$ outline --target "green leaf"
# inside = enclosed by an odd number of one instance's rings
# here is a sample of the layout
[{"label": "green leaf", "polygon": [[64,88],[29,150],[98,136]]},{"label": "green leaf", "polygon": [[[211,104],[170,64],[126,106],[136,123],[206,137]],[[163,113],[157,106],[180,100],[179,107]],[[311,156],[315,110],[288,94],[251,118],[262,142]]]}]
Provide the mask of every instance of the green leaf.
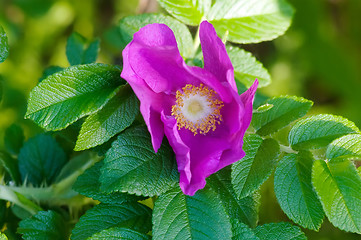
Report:
[{"label": "green leaf", "polygon": [[8,172],[12,180],[16,182],[14,183],[20,183],[20,175],[18,167],[18,160],[12,157],[7,153],[2,151],[0,151],[0,165],[4,167],[7,172]]},{"label": "green leaf", "polygon": [[233,189],[231,181],[231,167],[229,166],[225,168],[210,176],[207,180],[207,184],[217,193],[219,198],[227,213],[232,219],[236,219],[252,227],[256,227],[258,220],[258,211],[260,203],[260,195],[257,193],[252,196],[248,196],[239,200],[234,190]]},{"label": "green leaf", "polygon": [[163,143],[157,153],[154,152],[149,132],[145,126],[140,126],[128,129],[120,134],[107,153],[104,161],[104,165],[101,170],[101,176],[100,178],[102,190],[109,193],[117,191],[144,196],[149,196],[160,195],[178,183],[178,175],[177,166],[172,148],[167,144]]},{"label": "green leaf", "polygon": [[135,201],[139,200],[139,196],[131,195],[124,193],[115,192],[109,194],[102,191],[100,189],[101,184],[99,180],[101,172],[100,171],[104,164],[104,161],[100,161],[91,167],[86,170],[83,174],[78,177],[74,185],[73,184],[73,189],[81,194],[99,201],[104,203],[119,204],[130,201]]},{"label": "green leaf", "polygon": [[246,156],[237,162],[232,165],[232,181],[233,187],[239,199],[248,196],[260,187],[267,179],[271,174],[273,170],[276,165],[280,149],[279,150],[279,145],[275,140],[271,139],[267,139],[263,140],[260,136],[254,134],[247,136],[244,140],[244,144],[243,148],[246,153]]},{"label": "green leaf", "polygon": [[7,52],[9,51],[8,40],[7,36],[2,26],[0,26],[0,63],[4,62],[6,58],[7,58],[9,53]]},{"label": "green leaf", "polygon": [[18,158],[19,164],[18,162],[22,181],[26,181],[38,186],[45,182],[49,185],[55,180],[62,168],[65,164],[67,160],[65,153],[55,140],[49,135],[42,134],[28,140],[21,149]]},{"label": "green leaf", "polygon": [[3,233],[1,231],[0,233],[0,240],[8,240],[7,236]]},{"label": "green leaf", "polygon": [[248,88],[254,83],[255,79],[258,79],[259,83],[258,88],[265,87],[271,83],[271,78],[268,72],[261,63],[257,61],[255,57],[253,57],[251,53],[245,51],[237,47],[227,47],[227,52],[230,59],[234,68],[234,75],[236,80],[239,81]]},{"label": "green leaf", "polygon": [[150,240],[151,238],[150,236],[140,233],[131,229],[129,229],[121,227],[111,227],[113,228],[106,229],[98,233],[93,235],[92,237],[88,238],[88,240],[98,240],[113,239],[132,240]]},{"label": "green leaf", "polygon": [[312,106],[313,102],[300,97],[290,96],[282,96],[267,100],[264,104],[274,106],[266,111],[258,112],[253,113],[252,123],[253,127],[257,130],[257,134],[262,136],[271,134],[280,130],[288,125],[295,120],[305,115]]},{"label": "green leaf", "polygon": [[60,215],[53,211],[49,210],[50,211],[40,211],[35,215],[30,218],[22,220],[19,225],[18,233],[22,234],[25,240],[46,240],[50,239],[59,240],[64,240],[69,239],[69,235],[67,229],[67,227],[64,221]]},{"label": "green leaf", "polygon": [[226,214],[225,210],[220,202],[220,200],[214,192],[208,188],[199,191],[193,196],[184,195],[178,187],[177,187],[160,196],[155,203],[153,214],[153,239],[157,240],[166,239],[180,240],[193,239],[206,239],[210,240],[227,239],[231,239],[232,235],[230,219]]},{"label": "green leaf", "polygon": [[13,124],[5,130],[4,140],[4,144],[6,149],[10,154],[17,155],[19,152],[24,142],[24,135],[23,130],[19,125]]},{"label": "green leaf", "polygon": [[254,231],[256,235],[259,239],[276,240],[305,240],[307,239],[305,235],[298,226],[293,226],[289,223],[284,222],[280,222],[278,223],[272,223],[261,225],[254,229]]},{"label": "green leaf", "polygon": [[322,160],[318,160],[314,162],[312,170],[312,183],[321,201],[322,205],[327,217],[333,225],[343,230],[352,232],[361,233],[361,178],[352,162],[346,159],[341,159],[334,161],[326,162]]},{"label": "green leaf", "polygon": [[287,30],[290,25],[294,10],[285,0],[218,0],[212,7],[207,17],[207,18],[214,26],[219,35],[223,36],[228,34],[228,41],[239,43],[256,43],[274,39],[283,34]]},{"label": "green leaf", "polygon": [[209,10],[211,6],[212,1],[210,0],[158,0],[159,4],[164,8],[172,15],[176,18],[189,25],[191,25],[195,26],[200,24],[202,19],[206,15]]},{"label": "green leaf", "polygon": [[25,117],[33,120],[42,127],[48,130],[59,130],[64,128],[85,116],[96,112],[100,109],[115,95],[118,90],[118,86],[124,83],[120,76],[120,70],[118,67],[104,64],[87,64],[89,65],[73,66],[48,77],[40,83],[31,91],[29,101],[27,112]]},{"label": "green leaf", "polygon": [[97,39],[93,41],[88,44],[88,42],[83,36],[78,33],[74,32],[70,36],[67,41],[66,52],[67,58],[70,64],[71,65],[75,65],[93,63],[96,61],[97,56],[99,48],[99,43],[101,42]]},{"label": "green leaf", "polygon": [[106,229],[114,227],[122,227],[129,228],[133,230],[138,231],[142,233],[146,233],[151,230],[151,210],[147,207],[141,204],[136,202],[126,203],[113,205],[107,204],[100,204],[89,210],[81,217],[75,227],[72,231],[72,240],[81,240],[86,239]]},{"label": "green leaf", "polygon": [[341,157],[344,158],[356,158],[360,159],[361,157],[361,135],[359,134],[349,134],[351,135],[346,135],[335,140],[327,147],[326,156],[327,159],[333,159]]},{"label": "green leaf", "polygon": [[320,202],[313,188],[311,181],[311,171],[313,162],[312,155],[308,153],[303,153],[301,154],[288,154],[280,160],[276,169],[274,179],[274,190],[279,203],[282,209],[291,220],[303,227],[317,231],[321,225],[324,217],[324,213]]},{"label": "green leaf", "polygon": [[254,229],[249,228],[246,224],[243,223],[233,219],[232,222],[232,231],[233,233],[232,240],[260,240],[256,235],[253,230]]},{"label": "green leaf", "polygon": [[324,147],[326,146],[335,139],[344,135],[352,133],[359,133],[360,131],[355,125],[354,123],[342,117],[326,114],[320,114],[303,119],[299,121],[294,125],[289,134],[288,138],[292,148],[297,149],[314,149]]},{"label": "green leaf", "polygon": [[178,21],[168,16],[160,14],[144,14],[142,15],[132,16],[128,16],[120,20],[119,25],[120,29],[120,33],[124,41],[125,45],[129,43],[133,38],[133,34],[146,25],[153,23],[161,23],[166,24],[170,28],[171,28],[174,33],[178,46],[179,51],[184,58],[192,57],[192,48],[193,42],[192,37],[188,29],[185,25]]},{"label": "green leaf", "polygon": [[88,117],[83,124],[79,134],[74,151],[78,151],[90,148],[102,144],[118,133],[131,125],[139,113],[139,102],[129,85],[124,85],[116,95],[98,112]]}]

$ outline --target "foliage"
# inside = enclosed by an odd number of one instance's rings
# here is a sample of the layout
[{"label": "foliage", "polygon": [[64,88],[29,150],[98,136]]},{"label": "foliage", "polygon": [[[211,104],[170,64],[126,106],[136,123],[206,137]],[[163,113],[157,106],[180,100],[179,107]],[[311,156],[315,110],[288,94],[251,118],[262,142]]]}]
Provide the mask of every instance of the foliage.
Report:
[{"label": "foliage", "polygon": [[[286,95],[270,98],[258,94],[251,125],[244,139],[244,158],[210,176],[204,189],[191,196],[184,195],[178,187],[179,177],[173,151],[166,139],[156,154],[153,149],[150,136],[139,111],[139,101],[128,84],[120,76],[122,68],[120,62],[94,63],[103,60],[100,38],[87,38],[74,31],[68,37],[62,49],[68,62],[66,67],[54,66],[47,68],[30,93],[25,117],[44,129],[33,130],[31,139],[24,125],[13,124],[4,131],[4,148],[0,152],[0,223],[5,232],[0,234],[1,239],[80,239],[305,239],[310,230],[319,232],[326,217],[333,226],[344,231],[361,234],[361,176],[358,162],[361,157],[361,133],[357,126],[346,118],[330,114],[314,114],[306,117],[314,102],[301,97]],[[132,16],[126,15],[104,36],[109,48],[117,50],[117,56],[131,40],[134,33],[149,23],[165,23],[173,30],[182,56],[191,64],[202,65],[202,57],[199,53],[199,37],[196,29],[204,18],[212,23],[220,37],[226,42],[226,47],[234,69],[240,94],[257,78],[261,88],[271,85],[271,74],[242,44],[257,43],[278,38],[289,28],[294,12],[293,7],[284,0],[265,0],[259,1],[227,0],[159,0],[159,4],[168,14],[140,14]],[[259,217],[265,190],[271,183],[280,208],[288,218],[265,224]],[[0,25],[0,64],[6,64],[9,48],[7,35]],[[50,5],[42,4],[44,8],[35,12],[19,2],[19,7],[29,14],[36,16],[50,10]]]}]

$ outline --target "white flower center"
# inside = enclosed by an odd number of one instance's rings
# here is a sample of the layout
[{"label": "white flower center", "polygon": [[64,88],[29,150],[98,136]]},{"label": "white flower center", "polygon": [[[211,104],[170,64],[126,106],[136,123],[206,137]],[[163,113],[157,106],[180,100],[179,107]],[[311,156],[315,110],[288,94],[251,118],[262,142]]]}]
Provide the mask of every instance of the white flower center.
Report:
[{"label": "white flower center", "polygon": [[222,117],[220,111],[223,106],[223,102],[218,99],[218,94],[214,90],[210,89],[202,84],[198,87],[188,84],[180,91],[178,90],[176,94],[176,104],[172,106],[172,115],[176,117],[178,129],[180,129],[183,127],[192,131],[195,135],[198,133],[205,134],[211,130],[213,131],[216,129],[216,125],[221,123]]}]

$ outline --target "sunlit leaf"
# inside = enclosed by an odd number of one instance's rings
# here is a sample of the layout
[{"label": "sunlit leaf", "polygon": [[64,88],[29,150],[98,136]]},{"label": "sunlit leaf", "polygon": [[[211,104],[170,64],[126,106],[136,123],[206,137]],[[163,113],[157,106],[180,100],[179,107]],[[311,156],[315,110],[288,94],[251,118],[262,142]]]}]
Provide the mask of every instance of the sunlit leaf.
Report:
[{"label": "sunlit leaf", "polygon": [[287,30],[290,25],[294,10],[285,0],[217,0],[206,17],[214,26],[217,32],[221,36],[226,35],[228,41],[240,43],[256,43],[268,40],[271,40],[283,34]]},{"label": "sunlit leaf", "polygon": [[178,187],[159,196],[159,197],[155,203],[153,214],[153,229],[152,231],[154,240],[166,240],[171,239],[175,240],[194,239],[209,239],[207,240],[231,239],[232,235],[230,219],[226,214],[225,210],[216,194],[209,189],[200,190],[193,196],[184,195]]},{"label": "sunlit leaf", "polygon": [[341,159],[339,160],[326,162],[322,160],[318,160],[314,162],[312,170],[312,183],[321,201],[324,210],[330,222],[335,226],[343,230],[352,232],[361,233],[361,178],[352,162],[346,159]]},{"label": "sunlit leaf", "polygon": [[355,125],[354,123],[342,117],[328,114],[320,114],[303,119],[299,121],[294,125],[289,134],[288,138],[292,148],[297,149],[311,149],[320,148],[326,146],[335,139],[344,135],[352,133],[359,133],[360,131]]},{"label": "sunlit leaf", "polygon": [[70,67],[62,71],[49,76],[36,86],[30,93],[30,95],[26,117],[33,120],[42,127],[48,130],[59,130],[64,128],[79,119],[87,115],[95,113],[103,107],[117,92],[120,85],[125,82],[120,77],[120,71],[119,67],[102,64],[90,64]]}]

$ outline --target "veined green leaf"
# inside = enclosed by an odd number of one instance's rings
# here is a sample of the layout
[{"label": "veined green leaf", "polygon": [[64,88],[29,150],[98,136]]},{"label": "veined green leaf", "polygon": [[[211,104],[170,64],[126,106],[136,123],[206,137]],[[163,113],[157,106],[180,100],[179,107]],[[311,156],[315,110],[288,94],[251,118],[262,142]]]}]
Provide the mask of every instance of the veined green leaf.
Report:
[{"label": "veined green leaf", "polygon": [[254,231],[245,224],[234,219],[232,219],[232,231],[233,233],[232,240],[261,240],[261,239],[257,237]]},{"label": "veined green leaf", "polygon": [[295,120],[305,115],[313,104],[313,102],[300,97],[290,96],[282,96],[267,100],[264,104],[272,105],[273,107],[265,111],[261,112],[254,112],[252,119],[252,123],[253,127],[257,130],[257,134],[262,135],[262,136],[271,134],[285,127]]},{"label": "veined green leaf", "polygon": [[361,178],[352,162],[346,159],[341,159],[334,161],[326,162],[322,160],[318,160],[314,162],[312,170],[312,183],[321,201],[322,205],[327,217],[333,225],[343,230],[352,232],[361,233]]},{"label": "veined green leaf", "polygon": [[256,193],[250,196],[240,199],[237,196],[232,186],[231,179],[231,167],[229,166],[211,175],[207,180],[207,186],[209,186],[217,193],[219,198],[226,211],[228,216],[232,219],[236,219],[246,224],[251,227],[256,227],[258,220],[258,213],[260,202],[260,194]]},{"label": "veined green leaf", "polygon": [[56,73],[48,77],[40,83],[31,91],[29,101],[27,112],[25,117],[31,119],[44,128],[48,130],[59,130],[64,128],[79,119],[87,115],[95,113],[105,105],[116,93],[120,85],[124,83],[120,76],[120,71],[119,67],[102,64],[90,64],[70,67],[63,71]]},{"label": "veined green leaf", "polygon": [[260,136],[256,135],[250,135],[245,138],[243,148],[246,153],[246,156],[237,162],[232,165],[232,181],[233,187],[239,199],[248,196],[260,187],[267,179],[271,174],[273,170],[276,165],[279,152],[279,144],[275,140],[271,139],[267,139],[263,140]]},{"label": "veined green leaf", "polygon": [[262,63],[258,62],[255,57],[253,57],[251,53],[247,52],[242,49],[235,47],[227,47],[227,52],[230,59],[234,68],[234,75],[236,80],[239,81],[248,88],[254,83],[255,79],[258,79],[259,83],[258,88],[265,87],[271,83],[271,78],[267,70],[263,67]]},{"label": "veined green leaf", "polygon": [[93,235],[92,237],[88,238],[88,240],[101,240],[110,239],[135,240],[150,240],[151,238],[150,236],[142,233],[140,233],[131,229],[120,227],[113,227],[100,231],[100,232]]},{"label": "veined green leaf", "polygon": [[7,36],[2,26],[0,26],[0,63],[2,63],[8,57],[8,53],[9,49]]},{"label": "veined green leaf", "polygon": [[94,114],[87,117],[81,128],[74,151],[78,151],[90,148],[102,144],[121,131],[130,126],[139,112],[139,101],[128,85],[123,85],[120,90],[101,110]]},{"label": "veined green leaf", "polygon": [[256,43],[273,39],[283,34],[287,30],[290,25],[294,10],[285,0],[218,0],[212,7],[207,18],[214,26],[218,33],[222,36],[228,34],[227,40],[232,42],[243,43]]},{"label": "veined green leaf", "polygon": [[104,165],[101,170],[101,176],[100,178],[102,190],[109,193],[118,191],[133,194],[145,196],[150,196],[159,195],[171,188],[178,183],[178,175],[177,166],[173,151],[169,145],[163,143],[157,153],[154,152],[149,133],[145,126],[140,126],[128,129],[120,134],[117,139],[113,142],[112,146],[107,153],[104,161]]},{"label": "veined green leaf", "polygon": [[262,225],[255,228],[254,231],[256,235],[259,239],[272,240],[305,240],[307,239],[305,235],[298,226],[293,226],[289,223],[284,222],[280,222],[278,223],[271,223]]},{"label": "veined green leaf", "polygon": [[67,58],[70,64],[71,65],[75,65],[93,63],[96,61],[97,56],[99,48],[99,43],[100,43],[99,39],[97,39],[93,41],[88,44],[88,42],[83,36],[78,33],[74,32],[70,36],[67,41],[66,52]]},{"label": "veined green leaf", "polygon": [[321,225],[324,217],[324,213],[320,202],[313,188],[311,181],[311,172],[313,160],[311,155],[306,153],[292,154],[287,155],[281,159],[275,171],[274,184],[274,190],[279,203],[282,209],[291,220],[305,228],[311,229],[317,231]]},{"label": "veined green leaf", "polygon": [[43,240],[54,239],[65,240],[69,239],[69,233],[66,225],[64,220],[60,215],[53,211],[49,210],[50,211],[40,211],[35,215],[29,218],[22,220],[19,225],[18,232],[23,235],[23,238],[27,240]]},{"label": "veined green leaf", "polygon": [[193,196],[184,195],[178,187],[177,187],[159,196],[159,197],[155,203],[153,214],[153,229],[152,231],[154,240],[173,239],[173,240],[202,239],[214,240],[223,239],[231,239],[232,236],[230,220],[225,211],[216,193],[208,188],[199,191]]},{"label": "veined green leaf", "polygon": [[120,33],[124,41],[125,45],[129,43],[133,38],[133,34],[138,31],[142,27],[148,24],[155,23],[161,23],[165,24],[170,28],[171,28],[174,33],[178,46],[178,48],[182,56],[186,58],[192,57],[192,48],[190,47],[193,43],[192,37],[188,29],[185,25],[178,21],[168,16],[160,14],[145,14],[141,15],[133,16],[128,16],[120,20],[119,25],[120,29]]},{"label": "veined green leaf", "polygon": [[360,159],[361,157],[361,135],[359,134],[349,134],[351,135],[346,135],[339,138],[333,141],[328,147],[326,153],[326,158],[329,159],[333,159],[341,157],[344,158],[356,158]]},{"label": "veined green leaf", "polygon": [[73,189],[81,194],[99,201],[104,203],[115,204],[120,204],[124,202],[136,201],[142,198],[134,195],[130,195],[126,193],[115,192],[109,194],[102,191],[100,189],[101,184],[99,178],[100,178],[101,170],[104,164],[104,161],[100,161],[95,164],[91,167],[86,170],[83,174],[79,176],[73,186]]},{"label": "veined green leaf", "polygon": [[89,210],[81,217],[75,227],[72,231],[72,240],[81,240],[86,239],[106,229],[114,227],[122,227],[131,229],[142,233],[146,233],[151,230],[151,212],[149,208],[139,203],[135,202],[130,203],[116,204],[113,205],[109,204],[100,204]]},{"label": "veined green leaf", "polygon": [[21,149],[18,158],[19,169],[21,175],[22,181],[26,181],[38,186],[45,182],[49,185],[54,181],[64,165],[67,160],[65,153],[55,140],[49,135],[42,134],[28,140]]},{"label": "veined green leaf", "polygon": [[176,18],[187,24],[192,25],[199,25],[201,22],[202,18],[206,15],[209,10],[211,6],[212,1],[210,0],[159,0],[160,5],[164,8],[172,15]]},{"label": "veined green leaf", "polygon": [[360,130],[356,127],[354,123],[342,117],[328,114],[320,114],[303,119],[299,121],[294,125],[289,134],[288,138],[292,148],[297,149],[314,149],[324,147],[326,146],[335,139],[344,135],[352,133],[360,133]]}]

